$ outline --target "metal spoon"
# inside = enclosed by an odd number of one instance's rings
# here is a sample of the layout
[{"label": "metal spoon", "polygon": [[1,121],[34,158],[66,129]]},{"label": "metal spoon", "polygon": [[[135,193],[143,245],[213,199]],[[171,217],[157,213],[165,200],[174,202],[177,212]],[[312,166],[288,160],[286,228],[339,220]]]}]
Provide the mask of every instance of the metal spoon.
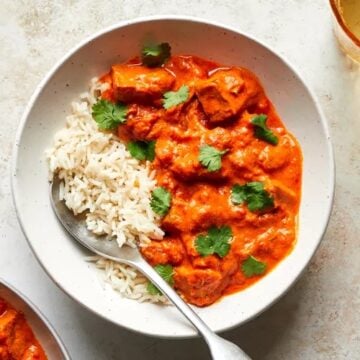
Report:
[{"label": "metal spoon", "polygon": [[204,338],[210,350],[213,360],[252,360],[238,346],[222,338],[214,333],[192,309],[182,299],[161,277],[144,259],[138,249],[126,246],[119,248],[116,241],[105,241],[87,230],[84,219],[80,219],[74,216],[72,212],[67,208],[64,202],[60,200],[59,191],[61,180],[55,177],[50,189],[50,196],[53,208],[60,222],[71,235],[82,245],[91,251],[99,255],[114,261],[130,265],[138,270],[159,288],[162,292],[182,313],[192,324]]}]

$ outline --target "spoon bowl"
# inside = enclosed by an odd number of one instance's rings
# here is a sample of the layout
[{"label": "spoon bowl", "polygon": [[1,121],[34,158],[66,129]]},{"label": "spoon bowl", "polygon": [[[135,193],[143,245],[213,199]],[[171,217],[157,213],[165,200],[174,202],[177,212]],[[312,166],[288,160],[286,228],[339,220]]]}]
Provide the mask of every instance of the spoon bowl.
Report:
[{"label": "spoon bowl", "polygon": [[75,216],[71,210],[67,207],[65,203],[60,197],[60,191],[61,181],[58,177],[54,177],[50,187],[50,198],[53,209],[58,219],[65,229],[83,246],[94,253],[114,261],[117,261],[134,267],[134,263],[142,258],[138,250],[127,246],[120,248],[115,240],[106,235],[96,235],[87,229],[85,219],[82,214]]}]

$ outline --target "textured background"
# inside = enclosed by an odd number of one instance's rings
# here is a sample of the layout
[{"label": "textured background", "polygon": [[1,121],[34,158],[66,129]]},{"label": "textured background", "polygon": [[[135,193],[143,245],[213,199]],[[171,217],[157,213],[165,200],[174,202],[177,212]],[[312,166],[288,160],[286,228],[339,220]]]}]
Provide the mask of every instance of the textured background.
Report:
[{"label": "textured background", "polygon": [[104,27],[121,20],[140,16],[166,14],[193,15],[222,22],[252,34],[278,51],[296,67],[317,95],[330,125],[334,145],[337,169],[337,179],[335,203],[329,227],[322,243],[306,272],[293,288],[276,304],[258,318],[242,327],[226,333],[226,337],[238,343],[256,359],[360,359],[360,260],[360,151],[360,72],[340,52],[333,36],[328,2],[324,0],[185,0],[149,1],[131,0],[103,1],[93,0],[35,1],[3,0],[0,9],[0,214],[0,276],[19,288],[39,306],[57,329],[75,360],[136,359],[200,360],[209,358],[205,347],[200,340],[171,341],[155,339],[133,334],[108,323],[84,310],[60,291],[45,274],[31,253],[17,222],[10,194],[9,166],[13,140],[20,117],[26,104],[39,81],[61,56],[83,38]]}]

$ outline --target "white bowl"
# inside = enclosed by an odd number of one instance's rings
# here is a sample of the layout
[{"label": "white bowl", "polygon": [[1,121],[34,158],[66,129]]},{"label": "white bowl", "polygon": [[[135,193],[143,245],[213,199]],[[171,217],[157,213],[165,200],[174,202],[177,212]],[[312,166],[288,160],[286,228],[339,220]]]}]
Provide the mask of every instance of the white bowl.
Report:
[{"label": "white bowl", "polygon": [[46,318],[41,313],[28,299],[17,290],[0,278],[0,297],[7,301],[10,305],[18,311],[21,311],[25,316],[26,320],[43,348],[48,358],[52,360],[71,360],[61,340]]},{"label": "white bowl", "polygon": [[194,54],[215,60],[223,64],[244,66],[253,71],[259,78],[287,128],[297,137],[303,149],[303,184],[298,241],[292,253],[263,279],[244,291],[229,296],[208,307],[196,310],[213,330],[222,331],[243,323],[260,313],[287,291],[305,268],[319,244],[327,225],[332,204],[334,184],[334,169],[333,156],[327,126],[318,104],[311,92],[294,69],[276,53],[250,36],[220,25],[190,18],[167,17],[142,19],[116,25],[101,32],[77,46],[54,67],[38,87],[29,104],[22,119],[16,138],[12,180],[14,200],[21,225],[31,247],[42,266],[56,284],[82,305],[112,322],[132,330],[146,334],[165,337],[186,337],[195,335],[195,331],[173,307],[165,307],[121,298],[117,293],[102,284],[97,273],[83,258],[86,253],[61,227],[53,214],[49,200],[46,162],[44,158],[44,150],[51,145],[55,132],[64,126],[64,119],[69,110],[69,103],[86,90],[90,79],[107,71],[112,64],[123,61],[137,53],[143,41],[148,37],[160,41],[169,41],[174,53]]}]

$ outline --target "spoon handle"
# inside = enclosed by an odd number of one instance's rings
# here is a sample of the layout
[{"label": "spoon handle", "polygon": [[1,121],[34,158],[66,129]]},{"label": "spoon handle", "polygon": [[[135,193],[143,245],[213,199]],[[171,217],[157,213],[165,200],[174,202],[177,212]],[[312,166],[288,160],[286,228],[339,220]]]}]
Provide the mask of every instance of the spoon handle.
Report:
[{"label": "spoon handle", "polygon": [[174,290],[171,286],[169,286],[153,268],[152,266],[147,263],[144,259],[141,258],[131,264],[141,272],[160,289],[165,296],[173,303],[192,324],[204,338],[210,350],[213,360],[251,360],[251,358],[242,351],[237,345],[222,338],[214,333],[192,309]]}]

